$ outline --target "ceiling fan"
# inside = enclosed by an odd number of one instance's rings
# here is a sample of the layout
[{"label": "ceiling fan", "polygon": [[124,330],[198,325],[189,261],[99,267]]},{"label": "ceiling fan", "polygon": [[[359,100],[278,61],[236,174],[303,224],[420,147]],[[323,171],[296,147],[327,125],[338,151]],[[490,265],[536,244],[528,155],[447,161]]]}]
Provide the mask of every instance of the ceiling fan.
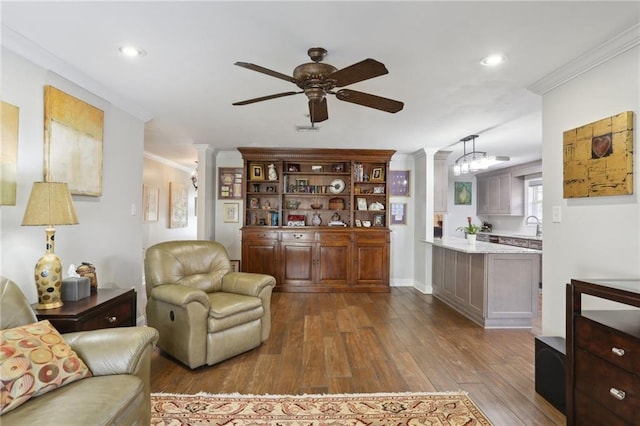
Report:
[{"label": "ceiling fan", "polygon": [[236,62],[235,65],[262,73],[294,83],[302,90],[284,92],[233,103],[233,105],[245,105],[257,102],[303,93],[307,96],[308,100],[310,120],[312,124],[328,120],[327,100],[326,94],[335,95],[337,99],[391,113],[395,113],[403,109],[403,102],[349,89],[333,90],[355,83],[389,73],[384,64],[369,58],[340,70],[329,64],[320,62],[326,56],[327,52],[324,48],[315,47],[308,50],[308,54],[312,61],[298,66],[294,69],[292,77],[251,63],[243,62]]}]

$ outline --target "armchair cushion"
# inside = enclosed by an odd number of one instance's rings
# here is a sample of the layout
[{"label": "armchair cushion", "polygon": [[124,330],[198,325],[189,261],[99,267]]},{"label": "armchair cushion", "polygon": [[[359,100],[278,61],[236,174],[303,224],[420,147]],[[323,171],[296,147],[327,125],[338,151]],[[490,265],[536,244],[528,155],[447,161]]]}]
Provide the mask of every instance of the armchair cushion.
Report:
[{"label": "armchair cushion", "polygon": [[53,327],[48,320],[38,322],[0,331],[0,381],[1,385],[0,390],[2,397],[0,413],[3,414],[21,405],[31,398],[45,393],[83,378],[92,376],[91,372],[84,363]]}]

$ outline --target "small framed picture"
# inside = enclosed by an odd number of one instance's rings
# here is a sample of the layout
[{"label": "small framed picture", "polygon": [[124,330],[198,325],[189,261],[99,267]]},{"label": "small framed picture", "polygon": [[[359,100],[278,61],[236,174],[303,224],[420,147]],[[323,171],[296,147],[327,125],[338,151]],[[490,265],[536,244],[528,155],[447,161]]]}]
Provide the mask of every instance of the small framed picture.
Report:
[{"label": "small framed picture", "polygon": [[402,225],[406,224],[406,203],[391,203],[391,225]]},{"label": "small framed picture", "polygon": [[410,192],[410,174],[409,170],[397,170],[395,171],[391,170],[389,178],[389,187],[390,195],[395,196],[409,196]]},{"label": "small framed picture", "polygon": [[379,186],[381,187],[374,187],[373,189],[373,193],[376,194],[384,194],[385,192],[385,187],[383,186]]},{"label": "small framed picture", "polygon": [[371,222],[369,220],[365,220],[362,222],[363,226],[364,227],[371,227]]},{"label": "small framed picture", "polygon": [[371,180],[373,182],[380,182],[384,181],[384,168],[382,167],[375,167],[372,169]]},{"label": "small framed picture", "polygon": [[367,202],[366,198],[362,197],[358,197],[357,200],[357,204],[358,210],[367,210]]},{"label": "small framed picture", "polygon": [[250,179],[253,180],[264,180],[264,170],[262,165],[251,164],[250,169]]},{"label": "small framed picture", "polygon": [[312,172],[323,172],[323,166],[321,165],[313,165],[311,166]]},{"label": "small framed picture", "polygon": [[251,197],[249,203],[249,207],[252,209],[256,209],[260,207],[260,202],[258,198],[254,197]]},{"label": "small framed picture", "polygon": [[230,264],[231,268],[230,267],[230,272],[240,272],[240,260],[230,260]]},{"label": "small framed picture", "polygon": [[275,192],[276,187],[274,186],[267,186],[267,189],[266,187],[267,192]]},{"label": "small framed picture", "polygon": [[300,172],[300,164],[290,163],[287,166],[287,171],[290,172]]},{"label": "small framed picture", "polygon": [[384,226],[384,215],[380,214],[374,214],[373,217],[373,226],[381,227]]},{"label": "small framed picture", "polygon": [[360,219],[356,219],[355,222],[356,227],[362,227],[362,223]]},{"label": "small framed picture", "polygon": [[235,223],[239,222],[239,203],[223,203],[223,222],[228,223]]}]

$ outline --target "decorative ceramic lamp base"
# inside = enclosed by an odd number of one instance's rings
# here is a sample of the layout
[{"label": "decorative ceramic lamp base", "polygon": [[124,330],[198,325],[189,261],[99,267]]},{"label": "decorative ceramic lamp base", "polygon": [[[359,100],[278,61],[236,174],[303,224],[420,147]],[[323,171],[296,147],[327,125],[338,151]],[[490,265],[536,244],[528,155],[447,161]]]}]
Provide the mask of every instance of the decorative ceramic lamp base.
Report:
[{"label": "decorative ceramic lamp base", "polygon": [[37,262],[35,270],[35,278],[37,289],[39,302],[35,307],[40,310],[57,308],[63,306],[61,297],[62,275],[62,266],[59,258],[53,253],[47,253]]}]

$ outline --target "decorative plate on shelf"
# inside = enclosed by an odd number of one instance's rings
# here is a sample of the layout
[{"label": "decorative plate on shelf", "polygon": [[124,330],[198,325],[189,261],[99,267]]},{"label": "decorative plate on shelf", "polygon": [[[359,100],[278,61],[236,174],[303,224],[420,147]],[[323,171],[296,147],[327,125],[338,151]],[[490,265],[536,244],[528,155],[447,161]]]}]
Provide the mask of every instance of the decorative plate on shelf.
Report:
[{"label": "decorative plate on shelf", "polygon": [[330,183],[329,188],[330,193],[338,194],[344,191],[346,185],[343,179],[335,179]]}]

